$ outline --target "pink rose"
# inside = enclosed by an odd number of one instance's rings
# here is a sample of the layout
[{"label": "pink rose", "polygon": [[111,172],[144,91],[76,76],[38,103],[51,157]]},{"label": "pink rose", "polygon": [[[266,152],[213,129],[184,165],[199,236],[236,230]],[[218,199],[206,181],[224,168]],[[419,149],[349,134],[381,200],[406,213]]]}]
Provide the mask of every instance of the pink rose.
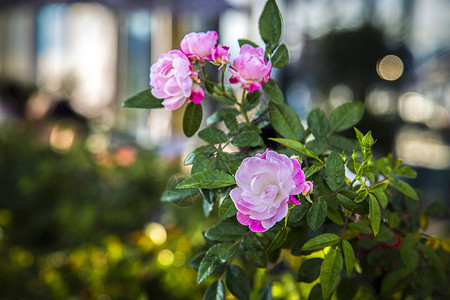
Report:
[{"label": "pink rose", "polygon": [[246,44],[241,47],[239,55],[233,62],[233,64],[230,70],[233,76],[230,79],[230,83],[236,83],[241,82],[243,88],[252,92],[257,89],[261,89],[261,84],[268,81],[270,77],[271,67],[271,62],[267,62],[264,56],[264,51],[261,47],[255,48],[247,44]]},{"label": "pink rose", "polygon": [[152,88],[151,92],[156,98],[165,99],[162,103],[168,110],[175,110],[184,104],[188,99],[195,103],[199,103],[203,100],[204,93],[201,87],[194,83],[198,80],[197,73],[193,71],[191,63],[184,53],[179,50],[173,50],[168,53],[162,54],[158,60],[151,67],[150,80],[150,84]]},{"label": "pink rose", "polygon": [[211,58],[214,62],[221,65],[219,68],[220,69],[224,66],[222,65],[228,64],[230,61],[230,55],[228,51],[229,49],[229,47],[218,44],[218,45],[214,50],[212,53]]},{"label": "pink rose", "polygon": [[313,184],[305,181],[305,176],[298,161],[294,158],[289,158],[285,155],[267,149],[265,153],[244,159],[235,176],[238,187],[234,189],[230,192],[230,196],[238,211],[237,216],[238,221],[244,225],[248,225],[251,230],[255,232],[263,232],[273,227],[275,223],[281,220],[287,215],[289,203],[300,204],[292,195],[300,194],[306,187]]},{"label": "pink rose", "polygon": [[185,35],[181,42],[181,49],[189,58],[193,59],[197,59],[202,61],[206,58],[207,59],[211,59],[211,55],[214,50],[216,44],[218,39],[218,34],[214,31],[207,31],[206,33],[202,32],[198,33],[193,32]]}]

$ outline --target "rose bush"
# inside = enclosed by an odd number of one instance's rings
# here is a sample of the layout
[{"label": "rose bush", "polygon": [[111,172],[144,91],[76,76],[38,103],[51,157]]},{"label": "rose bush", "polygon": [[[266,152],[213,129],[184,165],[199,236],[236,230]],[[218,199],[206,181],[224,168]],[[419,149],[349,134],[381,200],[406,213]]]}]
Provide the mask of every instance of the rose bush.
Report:
[{"label": "rose bush", "polygon": [[[259,20],[259,30],[265,49],[248,40],[239,40],[240,54],[232,63],[226,46],[215,46],[218,39],[213,33],[195,33],[186,35],[174,59],[165,55],[151,69],[154,80],[151,91],[144,91],[124,102],[125,107],[177,109],[187,102],[183,117],[183,131],[189,138],[198,132],[198,138],[204,142],[185,158],[184,165],[191,166],[189,175],[172,183],[162,197],[162,201],[176,203],[199,200],[206,218],[217,213],[217,223],[204,231],[205,247],[190,263],[198,272],[197,283],[209,282],[203,299],[225,299],[226,289],[237,298],[272,299],[272,285],[279,285],[278,291],[288,291],[281,285],[290,284],[293,295],[282,294],[277,298],[342,299],[380,299],[418,297],[450,298],[450,292],[447,278],[450,268],[445,268],[441,258],[450,261],[444,246],[425,234],[428,215],[437,215],[446,210],[439,201],[424,208],[419,208],[417,191],[401,178],[415,178],[416,172],[391,155],[374,159],[371,149],[375,142],[370,131],[364,134],[354,127],[364,116],[364,105],[359,102],[347,102],[327,113],[317,107],[309,113],[305,127],[294,110],[285,103],[283,94],[275,79],[270,77],[272,67],[281,68],[289,62],[289,51],[281,41],[282,18],[275,0],[268,0]],[[207,126],[199,131],[203,117],[203,92],[207,101],[216,101],[219,108],[206,119]],[[207,64],[215,65],[221,76],[218,84],[204,71]],[[231,72],[230,83],[241,83],[240,92],[225,84],[226,71]]]}]

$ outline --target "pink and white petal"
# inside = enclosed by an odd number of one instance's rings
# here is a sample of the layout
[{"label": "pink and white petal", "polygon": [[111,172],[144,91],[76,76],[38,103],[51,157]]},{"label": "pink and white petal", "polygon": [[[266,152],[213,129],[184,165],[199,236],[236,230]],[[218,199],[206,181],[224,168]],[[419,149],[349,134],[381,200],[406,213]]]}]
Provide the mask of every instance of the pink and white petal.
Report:
[{"label": "pink and white petal", "polygon": [[264,228],[269,229],[274,226],[275,223],[281,220],[286,216],[288,211],[288,206],[286,202],[284,206],[283,204],[278,211],[272,218],[264,220],[261,220],[261,224]]},{"label": "pink and white petal", "polygon": [[175,96],[173,97],[169,97],[165,99],[162,103],[165,107],[166,108],[170,110],[175,110],[182,106],[185,103],[186,99],[186,98],[182,96]]}]

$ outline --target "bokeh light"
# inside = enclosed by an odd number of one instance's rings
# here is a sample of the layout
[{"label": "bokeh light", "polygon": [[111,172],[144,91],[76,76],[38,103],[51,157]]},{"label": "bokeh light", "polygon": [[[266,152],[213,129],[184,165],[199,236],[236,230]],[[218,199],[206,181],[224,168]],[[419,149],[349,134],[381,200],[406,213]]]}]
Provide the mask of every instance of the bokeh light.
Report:
[{"label": "bokeh light", "polygon": [[404,70],[404,66],[402,61],[398,56],[394,55],[387,55],[384,57],[378,62],[376,67],[378,75],[383,79],[389,81],[394,81],[398,79],[402,76]]},{"label": "bokeh light", "polygon": [[162,224],[152,222],[145,226],[145,233],[151,240],[155,245],[161,245],[165,243],[167,238],[167,234],[166,230]]},{"label": "bokeh light", "polygon": [[172,264],[174,261],[174,255],[172,251],[168,249],[162,249],[158,254],[157,259],[160,264],[164,266],[168,266]]},{"label": "bokeh light", "polygon": [[55,152],[64,153],[68,151],[71,147],[74,141],[75,135],[75,133],[73,129],[65,127],[63,127],[59,125],[55,125],[52,129],[51,131],[50,140],[50,144],[52,148]]}]

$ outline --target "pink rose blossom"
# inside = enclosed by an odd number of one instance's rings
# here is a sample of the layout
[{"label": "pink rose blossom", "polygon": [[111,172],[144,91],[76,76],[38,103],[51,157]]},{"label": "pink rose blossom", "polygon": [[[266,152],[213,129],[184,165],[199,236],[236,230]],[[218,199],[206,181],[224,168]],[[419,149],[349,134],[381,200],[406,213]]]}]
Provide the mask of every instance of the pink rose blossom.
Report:
[{"label": "pink rose blossom", "polygon": [[298,161],[294,158],[289,158],[285,155],[267,149],[265,153],[244,159],[235,176],[238,187],[234,189],[230,192],[230,196],[238,211],[237,216],[238,221],[244,225],[248,225],[251,230],[255,232],[263,232],[273,227],[275,223],[281,220],[287,215],[289,203],[301,204],[291,195],[297,195],[305,190],[305,186],[312,187],[312,183],[305,181],[305,176]]},{"label": "pink rose blossom", "polygon": [[173,50],[168,53],[162,54],[158,60],[151,67],[150,80],[150,84],[152,88],[151,92],[156,98],[165,99],[162,103],[168,110],[175,110],[184,104],[188,99],[195,103],[199,103],[203,100],[204,93],[201,87],[195,83],[198,79],[198,74],[194,72],[191,63],[184,53],[179,50]]},{"label": "pink rose blossom", "polygon": [[205,59],[211,59],[211,55],[215,48],[218,38],[218,34],[214,31],[209,31],[205,32],[201,32],[197,33],[193,32],[185,35],[181,42],[181,49],[189,58],[193,59],[197,59],[202,61]]},{"label": "pink rose blossom", "polygon": [[228,51],[229,49],[229,47],[218,44],[218,45],[214,50],[212,53],[211,58],[214,62],[221,65],[219,68],[220,70],[223,66],[223,65],[228,64],[230,61],[230,55]]},{"label": "pink rose blossom", "polygon": [[229,79],[231,83],[236,83],[241,82],[243,88],[252,92],[257,89],[261,89],[261,84],[268,81],[270,77],[271,67],[271,62],[267,62],[264,56],[264,51],[261,47],[255,48],[247,44],[246,44],[241,47],[239,55],[233,62],[233,64],[230,70],[233,76]]}]

